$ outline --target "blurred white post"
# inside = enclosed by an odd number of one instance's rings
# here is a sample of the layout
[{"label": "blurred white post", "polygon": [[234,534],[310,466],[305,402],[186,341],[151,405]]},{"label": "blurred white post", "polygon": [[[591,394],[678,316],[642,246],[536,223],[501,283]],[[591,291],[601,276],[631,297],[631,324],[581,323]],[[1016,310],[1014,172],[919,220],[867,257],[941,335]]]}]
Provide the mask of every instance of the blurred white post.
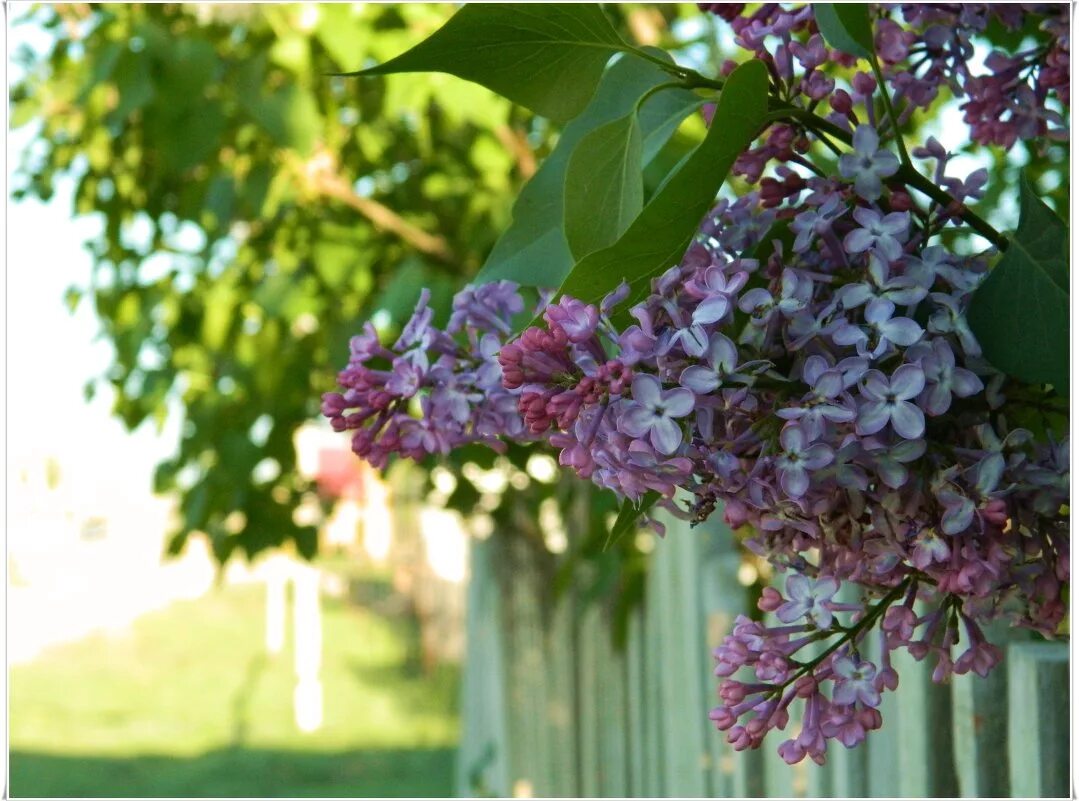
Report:
[{"label": "blurred white post", "polygon": [[286,590],[287,578],[286,571],[288,562],[280,555],[274,555],[267,560],[264,567],[266,579],[266,650],[273,655],[282,652],[285,639]]},{"label": "blurred white post", "polygon": [[297,681],[294,693],[294,710],[296,725],[302,732],[310,732],[320,728],[323,718],[323,694],[319,676],[321,660],[322,640],[319,589],[319,571],[310,565],[300,564],[295,566],[293,575],[294,589],[294,612],[293,621],[295,666]]}]

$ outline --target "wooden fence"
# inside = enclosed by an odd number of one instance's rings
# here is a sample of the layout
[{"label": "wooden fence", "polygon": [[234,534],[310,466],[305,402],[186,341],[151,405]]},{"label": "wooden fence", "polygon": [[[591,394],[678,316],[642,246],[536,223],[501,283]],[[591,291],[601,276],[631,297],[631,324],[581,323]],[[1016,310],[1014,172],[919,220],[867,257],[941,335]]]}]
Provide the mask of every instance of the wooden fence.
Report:
[{"label": "wooden fence", "polygon": [[716,700],[711,652],[750,600],[737,578],[740,560],[730,533],[718,525],[694,528],[674,520],[652,554],[645,603],[631,618],[625,649],[614,649],[604,610],[594,604],[577,608],[571,597],[551,609],[543,575],[526,545],[509,537],[474,542],[467,602],[467,651],[462,693],[462,736],[456,792],[463,796],[843,797],[1066,796],[1069,790],[1068,647],[1063,643],[1036,642],[1020,632],[1007,632],[1006,660],[986,680],[964,675],[943,686],[930,682],[931,666],[902,656],[895,665],[901,677],[899,690],[885,694],[882,709],[886,725],[853,750],[830,742],[826,767],[808,761],[789,767],[775,753],[776,745],[799,729],[793,719],[786,732],[772,732],[760,751],[736,753],[706,717]]}]

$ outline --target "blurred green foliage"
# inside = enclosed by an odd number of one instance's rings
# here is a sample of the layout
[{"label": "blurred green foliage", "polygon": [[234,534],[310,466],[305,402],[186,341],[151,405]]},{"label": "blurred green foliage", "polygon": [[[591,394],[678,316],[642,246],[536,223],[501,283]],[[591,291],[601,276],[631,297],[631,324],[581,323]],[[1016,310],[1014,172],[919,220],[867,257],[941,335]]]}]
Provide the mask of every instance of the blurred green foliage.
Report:
[{"label": "blurred green foliage", "polygon": [[95,263],[92,277],[74,275],[70,303],[91,302],[117,355],[106,379],[116,390],[115,413],[132,429],[149,418],[161,423],[171,407],[183,414],[183,436],[175,457],[159,466],[154,484],[158,491],[180,490],[183,520],[171,547],[177,551],[191,532],[206,532],[222,562],[238,547],[248,554],[292,540],[305,556],[316,550],[316,529],[293,521],[293,512],[313,489],[297,474],[293,435],[299,425],[317,416],[319,396],[334,385],[334,372],[346,362],[348,338],[371,316],[389,330],[411,311],[420,286],[430,286],[443,314],[454,290],[476,269],[508,217],[509,200],[547,141],[546,129],[526,113],[478,86],[443,75],[363,82],[326,75],[389,57],[426,36],[451,14],[448,5],[121,5],[40,7],[21,23],[41,25],[53,35],[50,52],[16,54],[29,73],[12,91],[12,125],[39,125],[35,145],[24,154],[13,196],[50,198],[61,175],[77,181],[74,213],[98,215],[103,232],[88,244]]},{"label": "blurred green foliage", "polygon": [[[11,89],[12,127],[33,126],[34,142],[21,157],[12,196],[51,199],[59,181],[75,182],[74,214],[100,219],[102,232],[87,243],[95,265],[91,276],[73,275],[68,304],[91,303],[116,357],[104,380],[115,390],[114,413],[131,429],[180,414],[182,435],[174,456],[157,467],[154,489],[178,494],[181,510],[169,551],[179,552],[192,534],[207,536],[219,561],[284,545],[310,557],[317,549],[317,524],[294,514],[317,499],[314,484],[299,474],[293,439],[298,427],[318,417],[318,402],[346,361],[348,340],[370,318],[390,337],[409,315],[421,286],[431,287],[436,316],[446,319],[451,294],[482,266],[499,234],[509,225],[513,200],[558,139],[557,127],[477,85],[446,75],[420,74],[361,80],[330,75],[385,61],[435,32],[455,10],[449,4],[214,4],[40,5],[15,21],[48,33],[46,49],[12,54],[25,75]],[[536,449],[512,445],[505,458],[479,446],[452,454],[449,467],[458,480],[444,503],[463,512],[489,514],[494,530],[532,542],[552,573],[552,590],[584,585],[584,592],[624,610],[641,595],[645,560],[631,536],[604,548],[616,501],[560,472],[551,480],[530,479],[523,468]],[[622,37],[676,50],[694,43],[670,32],[685,8],[626,5],[606,9]],[[545,500],[561,507],[578,498],[567,521],[568,559],[552,553],[537,512]],[[499,494],[486,491],[461,472],[464,465],[515,477]],[[676,164],[695,140],[677,134],[655,161]],[[431,462],[405,478],[417,501],[429,491]],[[647,177],[653,187],[666,172]]]}]

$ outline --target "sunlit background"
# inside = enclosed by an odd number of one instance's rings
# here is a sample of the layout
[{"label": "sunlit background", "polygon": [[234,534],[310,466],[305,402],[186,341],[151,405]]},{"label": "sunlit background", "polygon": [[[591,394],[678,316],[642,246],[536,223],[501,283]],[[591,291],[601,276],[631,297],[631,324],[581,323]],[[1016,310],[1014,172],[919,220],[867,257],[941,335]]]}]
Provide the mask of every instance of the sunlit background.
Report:
[{"label": "sunlit background", "polygon": [[[456,454],[443,467],[398,465],[384,475],[363,466],[318,418],[318,399],[347,357],[347,340],[367,318],[392,337],[426,284],[444,320],[450,296],[474,273],[507,223],[513,199],[558,138],[550,124],[476,86],[442,75],[405,75],[362,85],[329,75],[396,55],[437,28],[454,9],[440,4],[101,6],[17,4],[8,14],[10,104],[8,228],[8,648],[10,667],[10,792],[17,796],[439,796],[483,793],[490,774],[519,796],[552,786],[597,753],[551,758],[546,786],[510,771],[529,755],[460,740],[464,716],[532,731],[520,711],[461,706],[471,546],[497,531],[532,548],[540,590],[515,625],[532,613],[554,653],[604,647],[640,600],[652,538],[646,534],[600,550],[615,502],[559,475],[552,458],[533,449]],[[623,36],[668,48],[684,62],[712,71],[735,49],[721,25],[692,6],[610,6]],[[716,639],[768,572],[750,556],[727,553],[730,604],[702,621]],[[654,648],[701,687],[686,716],[707,705],[708,657],[702,639],[699,666],[675,648]],[[587,621],[551,622],[549,587],[576,586]],[[952,162],[957,175],[984,165],[1011,180],[1030,155],[1021,147],[991,163],[966,153]],[[930,130],[952,149],[966,134],[955,103],[938,109]],[[694,115],[655,159],[677,164],[704,128]],[[1066,204],[1062,160],[1038,177],[1052,204]],[[986,202],[1004,228],[1013,224],[1017,205],[1001,194],[1002,179]],[[508,664],[509,697],[518,678],[557,672],[542,660]],[[551,703],[544,710],[555,733],[590,714]],[[716,777],[734,775],[734,759],[705,740]],[[510,597],[520,600],[512,563],[492,566]],[[494,679],[481,669],[468,692],[480,699]],[[476,654],[510,654],[483,639]],[[646,190],[653,191],[664,172],[645,171]]]},{"label": "sunlit background", "polygon": [[[91,271],[82,243],[96,228],[92,220],[71,220],[71,181],[60,180],[53,201],[13,203],[8,210],[9,263],[29,268],[8,270],[8,330],[19,332],[8,352],[9,420],[39,420],[41,425],[8,425],[8,651],[10,663],[11,787],[18,795],[449,795],[452,790],[453,750],[457,736],[457,678],[461,652],[465,541],[455,518],[433,509],[422,511],[423,529],[401,532],[391,487],[372,471],[361,471],[339,438],[313,424],[296,440],[302,468],[341,482],[342,496],[324,527],[325,555],[310,566],[294,556],[277,553],[220,570],[203,540],[192,540],[180,558],[163,559],[167,533],[177,512],[175,499],[152,493],[153,466],[171,453],[177,435],[174,418],[159,432],[149,423],[130,433],[111,413],[108,391],[84,401],[83,384],[110,364],[110,346],[94,339],[99,325],[85,304],[70,315],[63,300],[71,280]],[[16,27],[13,42],[34,41],[32,28]],[[16,153],[30,138],[18,131],[8,145]]]},{"label": "sunlit background", "polygon": [[[69,286],[86,286],[94,264],[83,243],[101,234],[100,219],[72,216],[76,179],[58,175],[52,198],[9,203],[7,214],[8,364],[8,648],[10,671],[10,792],[20,796],[451,795],[458,722],[458,679],[462,648],[466,542],[456,516],[397,497],[393,484],[362,466],[347,450],[347,441],[312,420],[294,436],[299,472],[329,487],[329,513],[320,516],[322,555],[310,564],[291,549],[275,549],[248,562],[239,557],[220,569],[204,538],[192,538],[178,557],[162,558],[179,511],[176,496],[152,491],[155,466],[174,453],[180,434],[179,398],[169,398],[171,413],[159,426],[149,419],[130,432],[113,413],[116,391],[102,382],[88,398],[86,382],[107,372],[115,354],[90,303],[70,304]],[[26,4],[9,13],[8,52],[44,56],[54,39]],[[8,162],[12,170],[42,132],[33,123],[8,133]],[[12,84],[26,76],[16,60],[8,63]]]}]

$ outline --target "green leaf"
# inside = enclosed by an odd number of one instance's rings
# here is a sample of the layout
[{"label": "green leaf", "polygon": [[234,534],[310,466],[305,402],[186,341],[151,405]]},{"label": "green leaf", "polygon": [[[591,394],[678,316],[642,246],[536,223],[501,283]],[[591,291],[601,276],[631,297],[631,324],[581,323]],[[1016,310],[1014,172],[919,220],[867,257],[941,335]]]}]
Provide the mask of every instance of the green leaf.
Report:
[{"label": "green leaf", "polygon": [[564,229],[571,253],[577,259],[615,242],[639,214],[644,204],[642,153],[643,149],[641,133],[635,111],[597,128],[584,137],[573,152],[567,166],[564,194]]},{"label": "green leaf", "polygon": [[827,44],[848,54],[867,59],[872,59],[874,52],[874,39],[867,5],[862,3],[813,3],[813,12],[820,32]]},{"label": "green leaf", "polygon": [[594,92],[608,60],[616,52],[630,49],[611,25],[598,4],[546,4],[540,7],[530,4],[467,4],[433,35],[411,49],[383,64],[346,74],[366,76],[411,72],[445,72],[480,84],[529,109],[557,121],[569,121],[584,109]]},{"label": "green leaf", "polygon": [[617,542],[630,530],[635,526],[640,517],[652,508],[661,497],[660,493],[650,490],[643,496],[638,504],[634,505],[630,499],[625,499],[605,543],[605,549],[612,544]]},{"label": "green leaf", "polygon": [[[475,280],[482,282],[509,279],[526,286],[556,287],[566,278],[575,263],[563,229],[564,187],[568,163],[573,150],[589,131],[629,113],[644,92],[670,79],[656,64],[622,55],[605,73],[593,99],[585,111],[565,127],[554,149],[520,193],[514,205],[512,223],[498,240]],[[640,109],[639,120],[643,142],[643,162],[653,158],[683,118],[703,100],[683,89],[658,92],[648,99]],[[671,58],[661,51],[649,49],[657,57]]]},{"label": "green leaf", "polygon": [[271,94],[260,93],[253,96],[241,95],[241,104],[279,146],[294,149],[302,155],[309,155],[321,130],[320,113],[317,101],[310,90],[289,82]]},{"label": "green leaf", "polygon": [[594,304],[625,280],[630,284],[631,292],[624,309],[646,296],[651,279],[678,263],[692,241],[702,219],[714,202],[719,188],[737,157],[763,129],[767,111],[768,73],[761,61],[750,61],[738,67],[727,80],[719,101],[714,119],[704,140],[668,179],[621,238],[612,245],[589,255],[576,264],[560,288],[559,294],[567,294]]},{"label": "green leaf", "polygon": [[993,366],[1013,377],[1032,384],[1048,383],[1063,394],[1069,390],[1069,301],[1068,230],[1062,220],[1039,198],[1025,178],[1020,183],[1020,221],[1006,252],[974,294],[967,313],[969,324],[982,347],[985,356]]}]

